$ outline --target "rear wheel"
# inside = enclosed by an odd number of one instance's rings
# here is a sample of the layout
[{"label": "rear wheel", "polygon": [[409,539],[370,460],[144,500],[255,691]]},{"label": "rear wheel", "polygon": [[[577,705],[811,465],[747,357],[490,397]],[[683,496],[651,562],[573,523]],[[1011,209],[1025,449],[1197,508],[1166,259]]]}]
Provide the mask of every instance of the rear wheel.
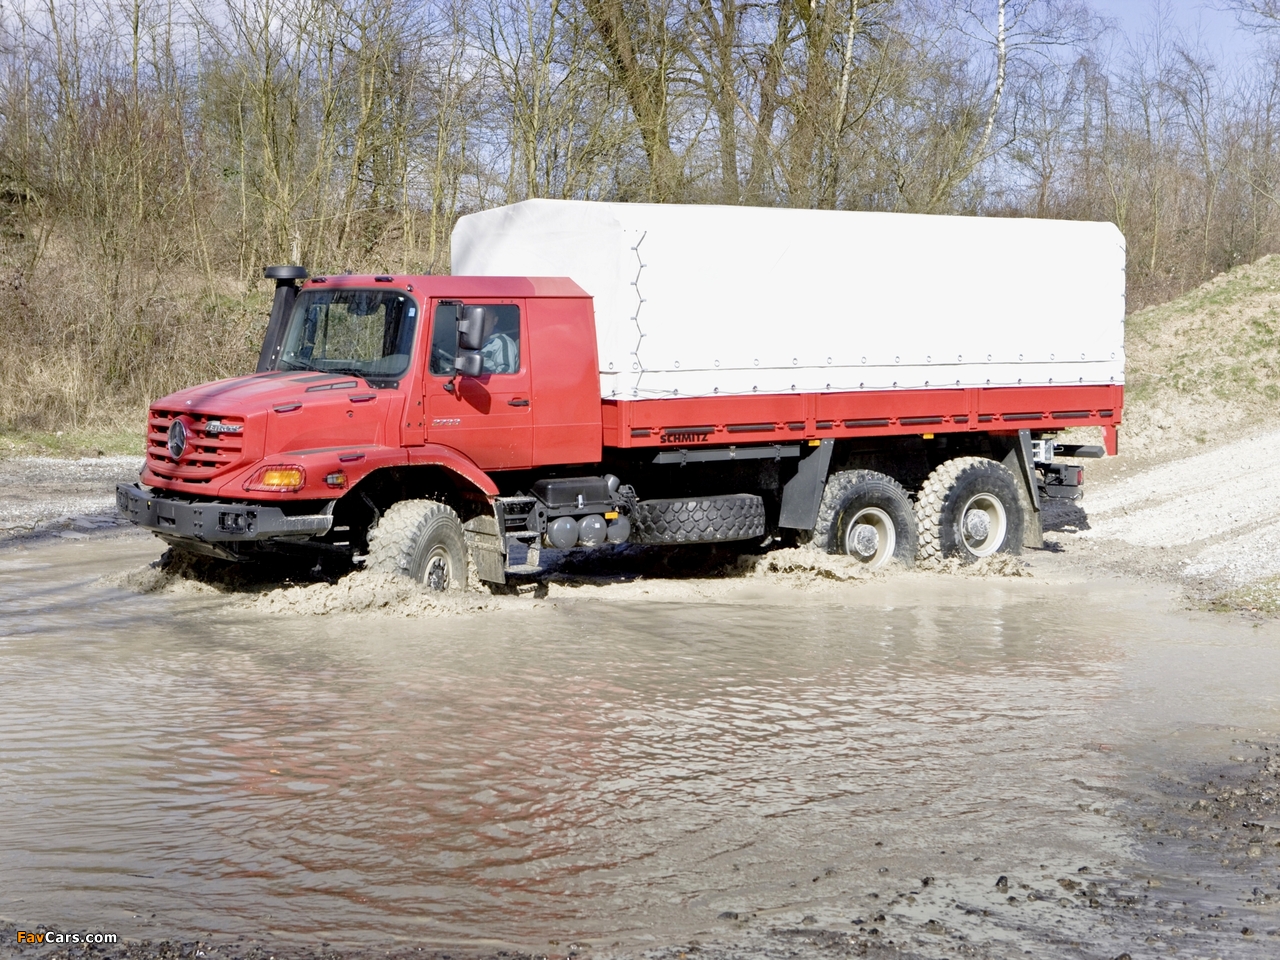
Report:
[{"label": "rear wheel", "polygon": [[467,579],[467,554],[462,525],[456,513],[445,504],[426,499],[397,502],[387,510],[368,534],[369,548],[365,566],[368,570],[406,576],[416,581],[429,591],[442,592],[464,589]]},{"label": "rear wheel", "polygon": [[1021,552],[1025,520],[1018,493],[1018,481],[1009,469],[994,461],[973,456],[947,461],[934,470],[923,486],[916,506],[920,535],[920,558],[931,562],[955,556],[965,563],[1000,553],[1017,554]]},{"label": "rear wheel", "polygon": [[918,543],[916,519],[907,493],[894,479],[866,469],[833,473],[827,480],[814,531],[814,543],[828,552],[848,555],[862,562],[870,570],[880,569],[895,561],[905,566],[913,565]]}]

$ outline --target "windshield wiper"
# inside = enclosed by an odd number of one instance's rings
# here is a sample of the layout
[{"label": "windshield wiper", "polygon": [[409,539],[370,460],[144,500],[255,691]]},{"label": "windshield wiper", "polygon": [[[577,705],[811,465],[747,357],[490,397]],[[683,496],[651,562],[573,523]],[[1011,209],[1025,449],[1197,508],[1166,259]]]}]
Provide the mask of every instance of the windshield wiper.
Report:
[{"label": "windshield wiper", "polygon": [[320,372],[338,375],[354,376],[361,379],[367,379],[367,374],[359,369],[349,368],[330,368]]},{"label": "windshield wiper", "polygon": [[335,376],[353,376],[367,381],[371,375],[357,368],[347,367],[320,367],[305,363],[293,361],[278,360],[276,369],[283,371],[304,371]]}]

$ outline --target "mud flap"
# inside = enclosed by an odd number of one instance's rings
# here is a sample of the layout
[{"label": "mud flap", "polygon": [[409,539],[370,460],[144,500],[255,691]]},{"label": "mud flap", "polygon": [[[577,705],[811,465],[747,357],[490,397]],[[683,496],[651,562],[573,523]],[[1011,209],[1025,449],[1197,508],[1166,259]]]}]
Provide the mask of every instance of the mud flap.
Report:
[{"label": "mud flap", "polygon": [[1043,548],[1043,533],[1038,485],[1031,448],[1030,430],[1024,428],[1018,431],[1018,435],[1002,462],[1019,480],[1018,487],[1019,499],[1025,518],[1024,527],[1023,548]]},{"label": "mud flap", "polygon": [[816,446],[811,448],[811,452],[800,461],[796,474],[785,484],[782,495],[779,522],[779,527],[788,529],[811,530],[817,522],[818,514],[825,487],[833,449],[833,440],[825,439]]},{"label": "mud flap", "polygon": [[480,580],[500,584],[505,584],[505,567],[506,555],[504,539],[499,535],[497,519],[492,515],[481,515],[463,523],[464,536],[468,551]]}]

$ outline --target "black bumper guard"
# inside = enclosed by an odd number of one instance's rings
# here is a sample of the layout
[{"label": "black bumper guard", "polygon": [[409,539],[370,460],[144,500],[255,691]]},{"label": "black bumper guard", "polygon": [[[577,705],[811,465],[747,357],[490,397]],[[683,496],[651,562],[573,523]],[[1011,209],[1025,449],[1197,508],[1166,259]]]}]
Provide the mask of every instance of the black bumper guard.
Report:
[{"label": "black bumper guard", "polygon": [[135,524],[167,538],[183,539],[211,543],[225,543],[322,536],[328,533],[333,524],[332,501],[323,513],[307,515],[287,515],[278,507],[254,504],[186,500],[149,492],[136,483],[116,485],[117,506],[121,514]]}]

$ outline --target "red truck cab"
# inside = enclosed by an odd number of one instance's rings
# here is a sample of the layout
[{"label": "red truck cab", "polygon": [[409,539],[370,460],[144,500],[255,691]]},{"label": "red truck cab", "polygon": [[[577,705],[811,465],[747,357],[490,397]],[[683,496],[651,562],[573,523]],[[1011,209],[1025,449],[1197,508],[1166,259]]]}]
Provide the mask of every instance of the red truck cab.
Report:
[{"label": "red truck cab", "polygon": [[[217,497],[271,499],[325,498],[389,463],[426,463],[436,455],[478,474],[568,463],[597,463],[601,458],[601,413],[590,298],[571,281],[557,278],[495,278],[345,276],[309,278],[295,294],[291,320],[256,374],[192,387],[152,404],[142,482],[148,487]],[[458,304],[486,306],[498,319],[488,339],[502,342],[509,354],[476,377],[454,377],[455,317]],[[302,475],[263,478],[259,473],[294,466]]]}]

